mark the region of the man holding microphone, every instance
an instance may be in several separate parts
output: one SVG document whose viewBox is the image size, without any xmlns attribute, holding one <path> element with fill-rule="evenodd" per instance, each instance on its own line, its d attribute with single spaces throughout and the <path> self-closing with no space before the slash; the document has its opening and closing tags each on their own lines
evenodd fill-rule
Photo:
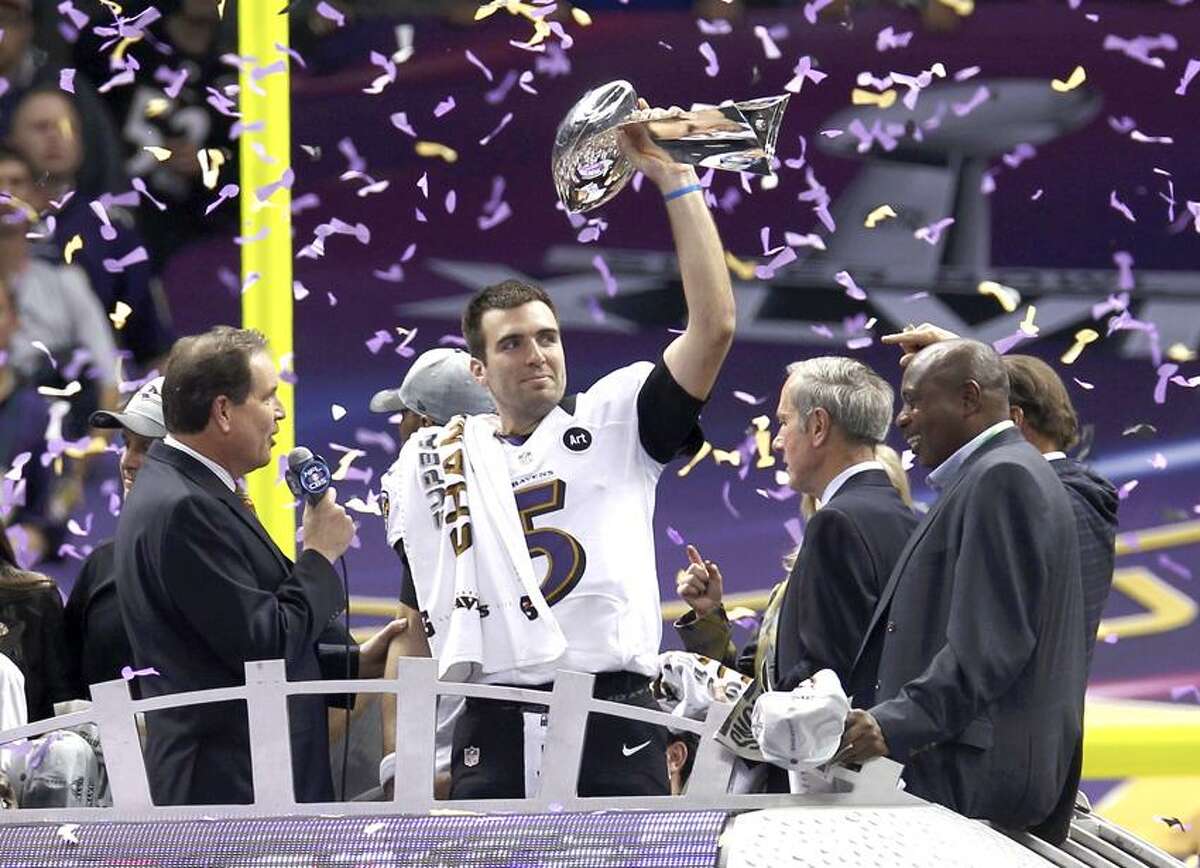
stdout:
<svg viewBox="0 0 1200 868">
<path fill-rule="evenodd" d="M 294 564 L 284 556 L 259 522 L 239 479 L 267 464 L 284 411 L 277 397 L 278 377 L 264 337 L 256 331 L 219 326 L 204 334 L 179 340 L 168 359 L 162 390 L 167 437 L 152 446 L 118 524 L 115 558 L 120 605 L 138 667 L 153 667 L 159 674 L 141 679 L 142 697 L 242 684 L 246 660 L 285 659 L 289 681 L 333 678 L 381 676 L 388 643 L 406 624 L 393 621 L 358 649 L 335 620 L 345 607 L 342 583 L 334 567 L 355 533 L 352 521 L 329 490 L 319 503 L 306 505 L 303 520 L 304 549 Z M 229 701 L 148 713 L 146 755 L 151 794 L 158 805 L 247 803 L 253 800 L 247 719 L 244 704 Z M 298 695 L 289 699 L 289 726 L 297 801 L 332 801 L 326 697 Z"/>
</svg>

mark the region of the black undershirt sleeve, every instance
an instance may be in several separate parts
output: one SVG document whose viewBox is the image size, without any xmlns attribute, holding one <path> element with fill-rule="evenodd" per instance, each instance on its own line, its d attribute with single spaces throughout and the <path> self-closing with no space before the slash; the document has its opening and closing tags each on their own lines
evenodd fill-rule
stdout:
<svg viewBox="0 0 1200 868">
<path fill-rule="evenodd" d="M 398 540 L 395 546 L 395 550 L 400 559 L 401 588 L 399 600 L 403 604 L 415 610 L 420 610 L 410 564 L 404 549 L 403 540 Z"/>
<path fill-rule="evenodd" d="M 641 443 L 648 455 L 663 464 L 683 455 L 692 455 L 700 448 L 704 439 L 699 423 L 700 412 L 705 402 L 692 396 L 677 383 L 661 357 L 640 389 L 637 401 L 638 426 Z"/>
</svg>

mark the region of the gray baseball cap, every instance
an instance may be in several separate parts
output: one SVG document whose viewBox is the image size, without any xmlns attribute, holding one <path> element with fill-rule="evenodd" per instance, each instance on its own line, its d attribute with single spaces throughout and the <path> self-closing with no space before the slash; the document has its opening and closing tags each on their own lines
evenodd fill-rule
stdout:
<svg viewBox="0 0 1200 868">
<path fill-rule="evenodd" d="M 443 424 L 456 414 L 470 415 L 496 412 L 492 397 L 485 388 L 477 383 L 470 371 L 470 355 L 462 350 L 453 348 L 435 348 L 422 353 L 412 364 L 398 388 L 379 391 L 370 399 L 369 410 L 379 413 L 392 413 L 409 410 L 431 418 L 436 424 Z"/>
<path fill-rule="evenodd" d="M 133 394 L 122 411 L 99 410 L 91 414 L 88 421 L 92 427 L 106 429 L 124 428 L 143 436 L 153 438 L 164 438 L 167 433 L 165 426 L 161 391 L 165 377 L 159 376 L 145 383 Z"/>
</svg>

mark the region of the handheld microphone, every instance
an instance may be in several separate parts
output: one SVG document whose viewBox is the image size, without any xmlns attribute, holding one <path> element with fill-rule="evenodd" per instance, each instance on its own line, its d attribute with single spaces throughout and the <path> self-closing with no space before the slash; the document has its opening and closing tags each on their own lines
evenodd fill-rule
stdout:
<svg viewBox="0 0 1200 868">
<path fill-rule="evenodd" d="M 288 453 L 288 468 L 284 475 L 290 491 L 298 499 L 304 496 L 311 505 L 316 505 L 323 497 L 331 483 L 331 474 L 328 464 L 322 457 L 315 455 L 307 447 L 297 446 Z"/>
</svg>

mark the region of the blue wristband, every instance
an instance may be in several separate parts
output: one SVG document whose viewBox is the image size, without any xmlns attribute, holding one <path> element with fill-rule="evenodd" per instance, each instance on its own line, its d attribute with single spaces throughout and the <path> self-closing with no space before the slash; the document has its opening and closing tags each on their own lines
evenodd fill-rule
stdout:
<svg viewBox="0 0 1200 868">
<path fill-rule="evenodd" d="M 701 191 L 704 188 L 698 183 L 694 183 L 672 191 L 664 195 L 664 201 L 670 201 L 688 194 Z"/>
</svg>

